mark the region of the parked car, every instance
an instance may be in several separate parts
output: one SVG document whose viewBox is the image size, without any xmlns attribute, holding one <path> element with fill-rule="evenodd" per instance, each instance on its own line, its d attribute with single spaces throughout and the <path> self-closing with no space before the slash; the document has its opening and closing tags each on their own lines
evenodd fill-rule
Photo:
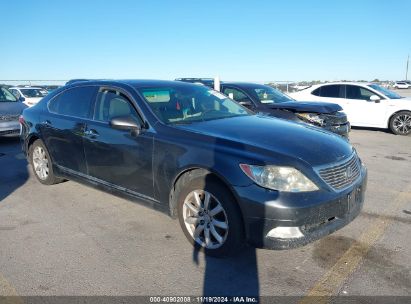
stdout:
<svg viewBox="0 0 411 304">
<path fill-rule="evenodd" d="M 20 130 L 19 118 L 22 112 L 25 107 L 25 105 L 18 101 L 15 97 L 9 90 L 4 87 L 0 87 L 0 136 L 3 137 L 19 136 Z"/>
<path fill-rule="evenodd" d="M 310 88 L 302 91 L 290 94 L 294 98 L 301 101 L 312 100 L 339 104 L 347 115 L 352 126 L 382 128 L 389 128 L 394 134 L 407 135 L 411 133 L 411 99 L 402 97 L 396 93 L 373 83 L 365 83 L 336 82 L 311 86 Z"/>
<path fill-rule="evenodd" d="M 270 86 L 252 83 L 240 82 L 222 82 L 220 85 L 220 91 L 242 105 L 257 113 L 301 123 L 305 123 L 323 128 L 330 131 L 347 138 L 350 130 L 350 125 L 345 114 L 342 110 L 341 106 L 334 104 L 315 102 L 297 102 L 289 96 Z M 207 78 L 178 78 L 175 80 L 186 82 L 201 84 L 205 85 L 209 87 L 214 87 L 214 80 Z"/>
<path fill-rule="evenodd" d="M 405 81 L 398 81 L 394 83 L 393 88 L 400 89 L 407 89 L 411 88 L 411 84 Z"/>
<path fill-rule="evenodd" d="M 187 239 L 195 246 L 214 256 L 222 256 L 235 253 L 247 242 L 255 246 L 276 249 L 285 249 L 303 245 L 327 235 L 351 222 L 359 213 L 363 204 L 367 172 L 355 150 L 345 139 L 318 128 L 254 114 L 226 96 L 207 87 L 181 82 L 145 80 L 99 81 L 77 82 L 57 90 L 47 96 L 35 106 L 24 111 L 22 122 L 23 148 L 39 182 L 48 185 L 67 179 L 72 179 L 127 196 L 177 217 Z"/>
<path fill-rule="evenodd" d="M 18 99 L 24 103 L 28 106 L 33 106 L 45 96 L 49 93 L 46 89 L 39 87 L 11 87 L 9 89 L 17 99 Z"/>
</svg>

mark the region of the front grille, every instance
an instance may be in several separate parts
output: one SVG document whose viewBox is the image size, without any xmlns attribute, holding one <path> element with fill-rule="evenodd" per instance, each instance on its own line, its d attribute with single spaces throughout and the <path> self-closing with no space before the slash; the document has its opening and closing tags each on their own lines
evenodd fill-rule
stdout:
<svg viewBox="0 0 411 304">
<path fill-rule="evenodd" d="M 16 115 L 0 115 L 0 121 L 16 121 L 18 120 L 20 115 L 18 114 Z"/>
<path fill-rule="evenodd" d="M 349 186 L 355 182 L 360 175 L 361 167 L 360 162 L 358 157 L 355 152 L 347 161 L 331 167 L 320 169 L 319 172 L 320 175 L 323 180 L 334 189 L 339 190 L 343 189 Z"/>
<path fill-rule="evenodd" d="M 341 112 L 337 112 L 333 114 L 322 114 L 320 115 L 323 120 L 324 118 L 324 124 L 325 126 L 329 126 L 342 125 L 347 123 L 347 117 L 345 113 Z"/>
</svg>

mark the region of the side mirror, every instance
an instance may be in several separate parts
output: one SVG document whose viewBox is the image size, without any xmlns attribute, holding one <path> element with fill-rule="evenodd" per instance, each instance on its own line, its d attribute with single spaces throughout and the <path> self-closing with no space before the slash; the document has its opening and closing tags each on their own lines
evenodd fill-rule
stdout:
<svg viewBox="0 0 411 304">
<path fill-rule="evenodd" d="M 380 97 L 376 95 L 372 95 L 371 97 L 370 95 L 370 101 L 372 101 L 376 103 L 379 103 L 381 99 Z"/>
<path fill-rule="evenodd" d="M 19 101 L 24 102 L 25 100 L 26 99 L 22 96 L 21 95 L 18 99 Z"/>
<path fill-rule="evenodd" d="M 245 99 L 238 101 L 239 104 L 243 106 L 248 108 L 252 108 L 253 107 L 253 103 L 249 100 L 248 99 Z"/>
<path fill-rule="evenodd" d="M 139 123 L 134 119 L 130 116 L 119 116 L 111 119 L 109 123 L 112 128 L 120 130 L 128 130 L 132 131 L 133 135 L 139 135 L 141 132 L 141 127 Z"/>
</svg>

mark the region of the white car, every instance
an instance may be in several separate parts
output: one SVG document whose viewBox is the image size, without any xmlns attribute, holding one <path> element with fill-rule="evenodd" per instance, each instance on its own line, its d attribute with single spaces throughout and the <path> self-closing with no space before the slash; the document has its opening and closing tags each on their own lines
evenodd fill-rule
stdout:
<svg viewBox="0 0 411 304">
<path fill-rule="evenodd" d="M 34 105 L 38 102 L 45 96 L 48 94 L 48 91 L 42 88 L 38 87 L 11 87 L 9 89 L 17 99 L 21 100 L 24 103 L 29 107 Z"/>
<path fill-rule="evenodd" d="M 374 83 L 362 83 L 336 82 L 317 85 L 314 85 L 304 90 L 289 94 L 298 101 L 319 101 L 339 104 L 347 115 L 349 121 L 352 126 L 383 128 L 389 128 L 394 134 L 407 135 L 411 133 L 411 99 L 402 97 L 395 93 Z"/>
<path fill-rule="evenodd" d="M 405 81 L 398 81 L 394 83 L 393 88 L 400 89 L 406 89 L 411 88 L 411 84 Z"/>
</svg>

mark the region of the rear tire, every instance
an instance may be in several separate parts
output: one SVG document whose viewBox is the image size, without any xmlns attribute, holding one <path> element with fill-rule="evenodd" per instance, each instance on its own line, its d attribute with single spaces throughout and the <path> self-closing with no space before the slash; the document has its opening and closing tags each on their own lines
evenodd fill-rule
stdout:
<svg viewBox="0 0 411 304">
<path fill-rule="evenodd" d="M 407 111 L 401 111 L 399 112 L 394 114 L 391 118 L 389 123 L 389 127 L 392 132 L 397 135 L 407 135 L 411 134 L 411 112 Z"/>
<path fill-rule="evenodd" d="M 245 243 L 244 232 L 244 226 L 239 208 L 231 192 L 219 181 L 209 175 L 197 176 L 190 180 L 190 176 L 181 178 L 176 185 L 177 210 L 180 225 L 187 239 L 195 248 L 195 250 L 203 251 L 207 255 L 217 257 L 231 256 L 239 252 Z"/>
<path fill-rule="evenodd" d="M 47 150 L 43 142 L 39 138 L 29 147 L 29 158 L 31 166 L 32 166 L 33 172 L 39 182 L 45 185 L 50 185 L 62 182 L 64 180 L 54 175 L 53 168 L 51 159 Z"/>
</svg>

